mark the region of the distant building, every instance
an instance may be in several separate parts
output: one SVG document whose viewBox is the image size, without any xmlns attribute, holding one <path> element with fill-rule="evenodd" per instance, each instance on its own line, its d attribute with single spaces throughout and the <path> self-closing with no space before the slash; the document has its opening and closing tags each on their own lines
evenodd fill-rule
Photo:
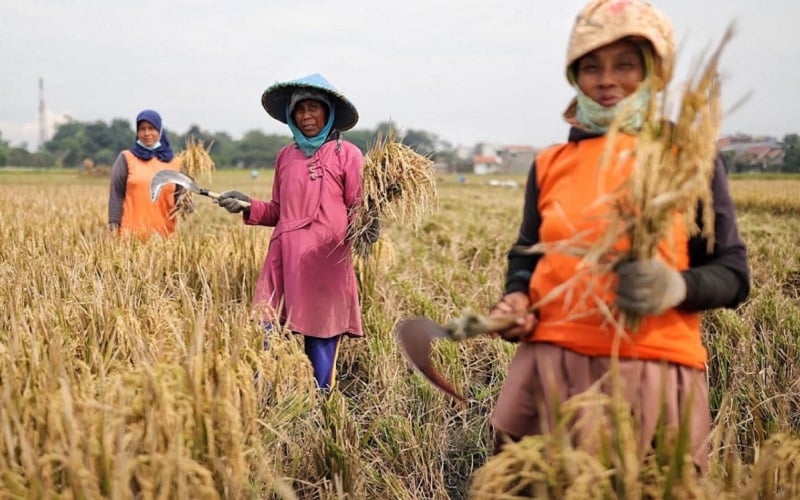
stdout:
<svg viewBox="0 0 800 500">
<path fill-rule="evenodd" d="M 780 171 L 783 165 L 785 153 L 780 142 L 773 138 L 751 138 L 747 136 L 721 137 L 716 144 L 718 148 L 726 158 L 728 166 L 733 172 L 753 172 Z"/>
<path fill-rule="evenodd" d="M 500 166 L 502 162 L 500 158 L 496 156 L 484 156 L 478 155 L 473 157 L 473 171 L 475 174 L 482 175 L 498 172 Z"/>
<path fill-rule="evenodd" d="M 527 173 L 530 169 L 535 159 L 537 153 L 537 149 L 531 146 L 523 145 L 510 145 L 505 147 L 501 153 L 502 163 L 502 171 L 512 173 Z"/>
<path fill-rule="evenodd" d="M 780 170 L 783 164 L 785 154 L 782 148 L 778 146 L 754 146 L 744 150 L 734 157 L 734 165 L 745 165 L 749 166 L 751 170 L 767 171 Z"/>
<path fill-rule="evenodd" d="M 473 152 L 475 156 L 491 156 L 499 158 L 505 146 L 499 144 L 489 143 L 478 143 L 475 147 Z"/>
<path fill-rule="evenodd" d="M 537 153 L 537 149 L 528 145 L 502 145 L 487 143 L 479 143 L 472 150 L 471 160 L 473 173 L 480 175 L 484 175 L 494 173 L 526 173 L 530 170 Z"/>
</svg>

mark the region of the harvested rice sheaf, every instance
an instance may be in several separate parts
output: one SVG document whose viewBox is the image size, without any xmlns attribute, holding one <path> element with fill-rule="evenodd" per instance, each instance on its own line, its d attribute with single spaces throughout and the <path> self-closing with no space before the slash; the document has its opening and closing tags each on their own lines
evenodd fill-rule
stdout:
<svg viewBox="0 0 800 500">
<path fill-rule="evenodd" d="M 672 216 L 677 213 L 682 215 L 691 235 L 701 234 L 696 222 L 697 208 L 702 205 L 703 217 L 702 235 L 707 238 L 709 251 L 713 248 L 714 224 L 711 184 L 717 152 L 716 144 L 722 115 L 720 101 L 720 84 L 718 76 L 718 64 L 722 49 L 732 36 L 730 27 L 720 45 L 697 76 L 688 82 L 681 100 L 678 116 L 674 122 L 668 121 L 667 92 L 662 92 L 652 100 L 637 143 L 635 168 L 624 191 L 624 195 L 615 206 L 615 213 L 631 241 L 630 257 L 637 259 L 651 258 L 656 255 L 659 243 L 668 236 Z"/>
<path fill-rule="evenodd" d="M 377 136 L 375 143 L 365 156 L 364 161 L 361 203 L 355 208 L 348 231 L 347 239 L 351 241 L 353 251 L 356 256 L 366 259 L 370 255 L 375 239 L 376 224 L 382 219 L 386 217 L 417 227 L 423 220 L 425 216 L 435 209 L 438 202 L 436 190 L 433 162 L 429 157 L 420 154 L 398 140 L 391 129 L 385 136 Z"/>
<path fill-rule="evenodd" d="M 660 242 L 673 246 L 671 230 L 675 215 L 681 216 L 690 236 L 700 235 L 707 239 L 707 251 L 712 251 L 714 243 L 714 214 L 711 184 L 718 152 L 716 147 L 722 115 L 720 97 L 719 62 L 723 48 L 733 36 L 733 28 L 729 27 L 717 48 L 689 79 L 679 104 L 677 118 L 673 121 L 669 121 L 670 111 L 667 94 L 661 81 L 653 76 L 653 95 L 637 142 L 634 170 L 613 207 L 612 220 L 605 238 L 600 240 L 601 253 L 613 255 L 613 245 L 623 237 L 631 243 L 628 251 L 604 262 L 592 262 L 597 271 L 606 272 L 621 260 L 645 260 L 657 256 Z M 609 131 L 609 144 L 611 148 L 625 117 L 623 112 Z M 634 331 L 639 326 L 640 318 L 621 315 L 621 322 Z M 697 223 L 698 208 L 702 210 L 702 229 Z"/>
<path fill-rule="evenodd" d="M 178 154 L 181 164 L 181 172 L 185 174 L 194 180 L 201 176 L 208 180 L 215 169 L 215 164 L 209 153 L 211 144 L 206 148 L 203 140 L 197 140 L 191 135 L 187 138 L 185 149 Z M 191 191 L 183 190 L 176 203 L 170 215 L 174 216 L 177 215 L 184 217 L 192 213 L 194 209 L 194 204 Z"/>
</svg>

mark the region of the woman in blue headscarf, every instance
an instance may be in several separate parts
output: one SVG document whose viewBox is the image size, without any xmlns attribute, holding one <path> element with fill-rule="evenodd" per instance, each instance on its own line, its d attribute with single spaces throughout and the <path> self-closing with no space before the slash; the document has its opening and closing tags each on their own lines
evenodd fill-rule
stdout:
<svg viewBox="0 0 800 500">
<path fill-rule="evenodd" d="M 181 187 L 170 184 L 165 185 L 155 203 L 150 198 L 150 181 L 157 171 L 167 169 L 180 171 L 182 165 L 172 150 L 160 116 L 155 110 L 143 110 L 136 118 L 136 141 L 131 149 L 122 151 L 118 156 L 112 168 L 108 212 L 109 229 L 112 233 L 135 234 L 144 238 L 154 233 L 165 236 L 175 231 L 177 221 L 173 212 Z"/>
</svg>

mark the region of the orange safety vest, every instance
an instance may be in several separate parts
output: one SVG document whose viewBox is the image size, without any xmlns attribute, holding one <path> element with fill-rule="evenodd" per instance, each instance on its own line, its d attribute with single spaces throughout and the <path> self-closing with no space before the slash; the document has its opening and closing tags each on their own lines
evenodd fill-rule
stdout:
<svg viewBox="0 0 800 500">
<path fill-rule="evenodd" d="M 155 158 L 145 161 L 140 159 L 127 150 L 123 152 L 126 159 L 128 170 L 125 197 L 123 201 L 120 228 L 120 234 L 132 233 L 145 238 L 154 232 L 165 236 L 172 233 L 176 230 L 177 221 L 176 217 L 170 217 L 169 212 L 175 205 L 175 184 L 168 184 L 163 187 L 156 201 L 152 202 L 150 198 L 150 185 L 152 177 L 156 172 L 166 169 L 180 171 L 181 162 L 176 158 L 169 162 L 163 162 Z"/>
<path fill-rule="evenodd" d="M 538 209 L 541 216 L 540 241 L 546 243 L 573 240 L 579 233 L 583 245 L 591 245 L 601 237 L 608 226 L 611 213 L 611 198 L 630 175 L 634 161 L 636 138 L 628 135 L 618 135 L 608 167 L 602 169 L 599 163 L 607 144 L 605 136 L 566 143 L 543 151 L 536 158 L 536 173 L 539 190 Z M 615 333 L 599 311 L 593 297 L 611 305 L 614 300 L 615 275 L 589 276 L 558 289 L 575 275 L 580 258 L 558 253 L 547 252 L 538 262 L 530 282 L 530 296 L 533 304 L 545 297 L 556 297 L 538 308 L 539 322 L 529 341 L 552 343 L 585 355 L 612 356 Z M 671 309 L 661 315 L 644 317 L 637 330 L 619 341 L 619 357 L 666 361 L 704 369 L 708 354 L 701 342 L 700 314 Z M 678 270 L 687 269 L 689 264 L 687 229 L 681 215 L 675 214 L 669 241 L 661 241 L 658 256 Z M 631 244 L 627 241 L 619 241 L 615 248 L 624 251 Z"/>
</svg>

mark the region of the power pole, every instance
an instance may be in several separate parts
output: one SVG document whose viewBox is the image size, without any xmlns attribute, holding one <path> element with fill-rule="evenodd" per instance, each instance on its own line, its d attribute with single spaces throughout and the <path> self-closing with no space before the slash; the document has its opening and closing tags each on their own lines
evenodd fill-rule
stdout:
<svg viewBox="0 0 800 500">
<path fill-rule="evenodd" d="M 43 149 L 44 145 L 47 140 L 46 111 L 44 99 L 43 80 L 40 76 L 39 81 L 39 92 L 40 96 L 39 103 L 39 152 Z"/>
</svg>

